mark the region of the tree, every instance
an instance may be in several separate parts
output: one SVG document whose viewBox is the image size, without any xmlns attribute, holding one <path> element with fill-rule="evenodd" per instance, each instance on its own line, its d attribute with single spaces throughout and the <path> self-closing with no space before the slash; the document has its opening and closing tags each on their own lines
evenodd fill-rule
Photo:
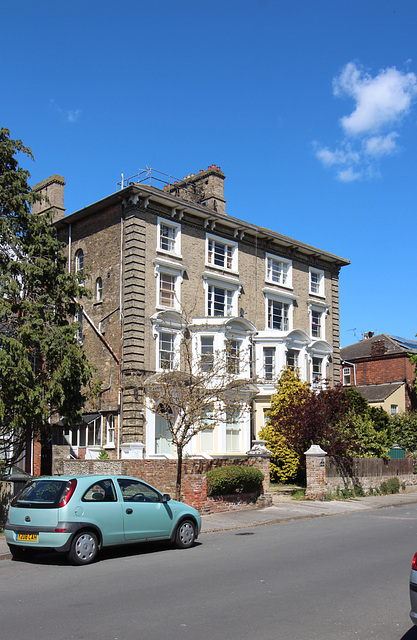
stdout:
<svg viewBox="0 0 417 640">
<path fill-rule="evenodd" d="M 308 384 L 302 382 L 298 374 L 288 370 L 284 370 L 278 382 L 277 393 L 273 395 L 268 425 L 261 434 L 267 438 L 267 446 L 274 452 L 271 458 L 273 470 L 281 481 L 285 481 L 285 477 L 290 469 L 291 456 L 297 455 L 301 471 L 305 466 L 305 453 L 312 444 L 318 444 L 339 463 L 343 463 L 355 456 L 368 457 L 384 457 L 391 442 L 389 427 L 389 416 L 382 410 L 370 407 L 367 401 L 355 389 L 346 389 L 340 386 L 322 389 L 318 392 L 312 392 Z"/>
<path fill-rule="evenodd" d="M 12 464 L 19 459 L 28 441 L 35 435 L 41 437 L 49 430 L 51 416 L 56 412 L 68 423 L 79 423 L 93 373 L 75 336 L 77 324 L 73 320 L 81 308 L 78 300 L 89 293 L 76 277 L 67 273 L 63 245 L 58 240 L 55 228 L 51 224 L 52 214 L 34 214 L 31 210 L 33 203 L 41 198 L 28 185 L 29 172 L 20 167 L 15 155 L 19 153 L 33 159 L 31 150 L 19 140 L 12 140 L 8 129 L 0 128 L 0 457 Z"/>
<path fill-rule="evenodd" d="M 283 370 L 277 382 L 276 391 L 271 398 L 271 407 L 267 414 L 268 422 L 259 434 L 262 439 L 266 440 L 266 446 L 271 452 L 270 464 L 271 480 L 277 482 L 287 482 L 296 479 L 300 464 L 300 456 L 294 449 L 289 446 L 286 438 L 279 427 L 280 421 L 292 405 L 306 402 L 311 394 L 308 383 L 302 381 L 298 372 L 288 368 Z"/>
<path fill-rule="evenodd" d="M 179 357 L 173 367 L 171 362 L 162 372 L 155 374 L 143 382 L 155 415 L 163 420 L 166 426 L 167 436 L 175 447 L 177 458 L 176 499 L 181 499 L 182 473 L 182 466 L 185 448 L 192 438 L 205 429 L 213 429 L 221 421 L 227 421 L 231 427 L 238 422 L 257 389 L 246 377 L 240 377 L 237 368 L 237 356 L 232 342 L 226 343 L 223 350 L 198 357 L 194 348 L 193 333 L 196 329 L 193 325 L 192 320 L 183 313 L 178 315 L 181 328 L 181 343 Z M 240 352 L 239 357 L 242 363 L 246 355 Z M 196 330 L 205 330 L 203 325 Z M 246 366 L 249 371 L 248 356 Z"/>
<path fill-rule="evenodd" d="M 417 411 L 411 411 L 397 414 L 391 418 L 392 439 L 394 443 L 404 448 L 407 452 L 412 453 L 417 452 Z"/>
</svg>

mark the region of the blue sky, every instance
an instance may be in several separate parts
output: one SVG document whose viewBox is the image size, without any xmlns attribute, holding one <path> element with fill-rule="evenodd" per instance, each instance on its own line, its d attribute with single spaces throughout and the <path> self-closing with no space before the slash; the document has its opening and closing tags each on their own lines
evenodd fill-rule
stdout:
<svg viewBox="0 0 417 640">
<path fill-rule="evenodd" d="M 411 338 L 417 333 L 417 300 L 413 288 L 416 276 L 417 104 L 417 3 L 413 0 L 221 0 L 85 1 L 16 0 L 2 5 L 0 122 L 34 151 L 35 163 L 22 161 L 32 174 L 31 185 L 56 172 L 66 178 L 65 204 L 68 214 L 115 191 L 122 172 L 127 177 L 148 166 L 180 178 L 215 163 L 226 173 L 225 192 L 228 213 L 352 260 L 340 273 L 341 346 L 354 343 L 368 330 Z"/>
</svg>

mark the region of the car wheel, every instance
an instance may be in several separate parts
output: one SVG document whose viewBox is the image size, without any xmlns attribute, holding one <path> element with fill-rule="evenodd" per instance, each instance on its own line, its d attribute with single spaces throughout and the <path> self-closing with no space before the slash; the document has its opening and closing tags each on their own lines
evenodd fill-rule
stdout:
<svg viewBox="0 0 417 640">
<path fill-rule="evenodd" d="M 69 558 L 72 563 L 78 565 L 85 565 L 93 562 L 97 555 L 98 551 L 98 539 L 95 533 L 88 531 L 80 531 L 82 532 L 76 533 L 72 541 L 69 553 Z"/>
<path fill-rule="evenodd" d="M 177 529 L 176 536 L 176 546 L 179 548 L 188 548 L 192 546 L 194 542 L 195 538 L 195 527 L 194 523 L 190 520 L 183 520 L 179 525 Z"/>
<path fill-rule="evenodd" d="M 33 553 L 33 550 L 22 547 L 18 545 L 9 544 L 9 549 L 14 559 L 18 560 L 22 560 L 27 559 L 31 557 Z"/>
</svg>

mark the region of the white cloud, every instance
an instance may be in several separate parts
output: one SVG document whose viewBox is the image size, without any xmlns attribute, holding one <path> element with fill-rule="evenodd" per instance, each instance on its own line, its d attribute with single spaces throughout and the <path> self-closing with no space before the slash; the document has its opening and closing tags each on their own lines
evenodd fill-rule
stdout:
<svg viewBox="0 0 417 640">
<path fill-rule="evenodd" d="M 337 175 L 339 180 L 343 182 L 352 182 L 358 180 L 362 178 L 362 173 L 360 172 L 355 172 L 351 166 L 347 169 L 342 171 L 339 171 Z"/>
<path fill-rule="evenodd" d="M 360 158 L 359 154 L 348 147 L 339 149 L 332 151 L 326 147 L 318 148 L 316 152 L 316 156 L 321 160 L 323 164 L 327 166 L 348 164 L 353 164 L 359 162 Z"/>
<path fill-rule="evenodd" d="M 80 118 L 81 114 L 81 110 L 79 109 L 74 110 L 76 111 L 71 110 L 67 111 L 67 118 L 68 122 L 73 122 L 77 121 Z"/>
<path fill-rule="evenodd" d="M 54 99 L 51 99 L 50 104 L 51 108 L 56 112 L 62 116 L 67 122 L 73 123 L 77 121 L 81 117 L 81 113 L 82 113 L 81 109 L 72 110 L 68 110 L 64 109 L 57 105 Z"/>
<path fill-rule="evenodd" d="M 353 98 L 355 105 L 353 111 L 339 120 L 345 135 L 334 150 L 316 144 L 316 157 L 327 167 L 335 167 L 338 179 L 344 182 L 351 182 L 361 178 L 379 175 L 376 163 L 380 158 L 394 154 L 398 150 L 397 139 L 399 135 L 395 129 L 410 111 L 417 96 L 417 76 L 411 72 L 406 73 L 399 71 L 394 67 L 383 69 L 374 77 L 360 68 L 354 63 L 350 61 L 333 81 L 333 93 L 336 98 Z"/>
<path fill-rule="evenodd" d="M 353 112 L 341 119 L 342 126 L 348 135 L 364 134 L 377 131 L 383 126 L 395 124 L 400 117 L 408 113 L 412 102 L 417 93 L 417 79 L 414 73 L 402 73 L 394 67 L 383 70 L 374 78 L 358 69 L 355 64 L 351 62 L 345 66 L 341 73 L 334 81 L 334 94 L 338 97 L 348 96 L 355 100 L 356 106 Z"/>
</svg>

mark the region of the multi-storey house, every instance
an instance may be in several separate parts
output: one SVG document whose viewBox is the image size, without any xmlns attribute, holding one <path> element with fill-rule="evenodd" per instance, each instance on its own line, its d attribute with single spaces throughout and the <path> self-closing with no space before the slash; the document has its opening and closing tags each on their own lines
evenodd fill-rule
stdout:
<svg viewBox="0 0 417 640">
<path fill-rule="evenodd" d="M 55 454 L 94 458 L 102 447 L 114 458 L 135 457 L 175 456 L 163 417 L 155 414 L 147 397 L 144 380 L 160 371 L 177 366 L 184 314 L 188 317 L 196 358 L 209 358 L 229 346 L 235 372 L 257 385 L 250 409 L 239 417 L 227 416 L 194 437 L 188 448 L 189 455 L 212 456 L 241 454 L 248 451 L 264 423 L 264 416 L 280 372 L 287 366 L 299 368 L 302 378 L 318 388 L 328 380 L 331 385 L 340 381 L 339 332 L 339 270 L 349 261 L 273 231 L 227 215 L 224 194 L 224 173 L 215 165 L 174 183 L 162 174 L 149 171 L 119 184 L 115 193 L 69 215 L 63 215 L 63 179 L 56 175 L 33 188 L 47 194 L 52 207 L 56 201 L 58 214 L 55 224 L 68 252 L 68 267 L 73 273 L 82 270 L 93 297 L 83 301 L 83 310 L 79 317 L 79 338 L 89 359 L 101 376 L 102 391 L 97 403 L 84 417 L 84 423 L 60 433 L 56 427 Z"/>
<path fill-rule="evenodd" d="M 381 407 L 392 415 L 417 408 L 416 394 L 414 386 L 416 377 L 415 368 L 410 361 L 410 355 L 417 354 L 417 341 L 384 334 L 376 335 L 372 332 L 368 332 L 361 341 L 348 346 L 341 349 L 341 364 L 342 382 L 344 386 L 354 386 L 368 401 L 372 406 Z"/>
</svg>

